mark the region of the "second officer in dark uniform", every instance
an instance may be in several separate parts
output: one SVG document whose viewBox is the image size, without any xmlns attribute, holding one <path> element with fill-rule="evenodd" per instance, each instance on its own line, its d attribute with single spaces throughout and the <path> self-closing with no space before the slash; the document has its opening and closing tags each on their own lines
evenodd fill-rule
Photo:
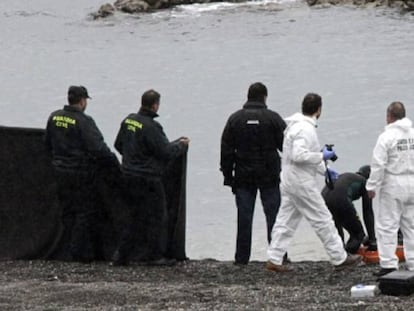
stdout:
<svg viewBox="0 0 414 311">
<path fill-rule="evenodd" d="M 52 163 L 55 169 L 59 201 L 62 207 L 62 220 L 64 228 L 64 239 L 69 240 L 68 252 L 69 259 L 77 261 L 88 262 L 102 256 L 101 245 L 97 245 L 97 234 L 95 224 L 98 212 L 94 197 L 96 193 L 95 172 L 102 167 L 118 167 L 119 163 L 114 153 L 112 153 L 104 141 L 103 137 L 92 118 L 84 113 L 89 96 L 86 88 L 82 86 L 69 86 L 67 98 L 68 103 L 63 109 L 53 112 L 48 119 L 45 139 L 47 148 L 52 152 Z"/>
<path fill-rule="evenodd" d="M 162 178 L 168 162 L 185 152 L 189 143 L 189 139 L 185 137 L 170 143 L 160 124 L 155 119 L 160 106 L 160 94 L 154 90 L 148 90 L 142 95 L 139 113 L 130 113 L 122 122 L 115 143 L 115 147 L 122 156 L 122 169 L 124 184 L 124 193 L 131 216 L 127 223 L 121 236 L 119 246 L 113 257 L 113 265 L 126 265 L 129 260 L 129 255 L 134 247 L 140 248 L 140 259 L 154 265 L 167 265 L 174 264 L 173 260 L 166 259 L 168 215 L 165 190 L 162 182 Z"/>
</svg>

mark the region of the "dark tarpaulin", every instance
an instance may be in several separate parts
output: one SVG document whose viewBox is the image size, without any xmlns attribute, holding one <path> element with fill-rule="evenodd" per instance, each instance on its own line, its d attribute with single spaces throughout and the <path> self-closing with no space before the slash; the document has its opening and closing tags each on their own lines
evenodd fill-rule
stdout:
<svg viewBox="0 0 414 311">
<path fill-rule="evenodd" d="M 43 129 L 0 127 L 0 259 L 67 259 L 66 249 L 67 241 L 63 234 L 63 230 L 60 218 L 61 212 L 56 195 L 56 188 L 51 160 L 45 148 L 43 140 L 44 133 Z M 168 253 L 170 257 L 180 260 L 186 259 L 185 246 L 186 204 L 185 198 L 186 178 L 186 154 L 171 163 L 168 167 L 164 181 L 168 202 L 169 220 Z M 123 220 L 127 215 L 120 194 L 117 177 L 109 171 L 101 170 L 98 174 L 97 196 L 100 215 L 97 224 L 103 246 L 104 255 L 105 259 L 109 260 L 116 245 Z M 132 259 L 139 254 L 132 254 Z"/>
</svg>

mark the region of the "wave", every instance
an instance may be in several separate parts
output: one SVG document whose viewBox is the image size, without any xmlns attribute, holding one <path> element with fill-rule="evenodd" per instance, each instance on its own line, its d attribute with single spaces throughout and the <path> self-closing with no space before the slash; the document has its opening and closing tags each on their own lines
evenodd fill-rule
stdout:
<svg viewBox="0 0 414 311">
<path fill-rule="evenodd" d="M 197 4 L 193 4 L 179 5 L 172 9 L 169 13 L 163 12 L 157 12 L 152 15 L 159 16 L 163 16 L 167 14 L 173 17 L 198 16 L 204 13 L 212 12 L 217 11 L 225 11 L 232 10 L 243 7 L 245 8 L 258 7 L 262 7 L 276 5 L 289 5 L 297 3 L 301 3 L 304 1 L 298 0 L 252 0 L 254 1 L 241 2 L 237 3 L 231 2 L 220 2 Z"/>
<path fill-rule="evenodd" d="M 5 12 L 2 14 L 6 17 L 12 17 L 16 16 L 25 17 L 42 16 L 49 17 L 55 17 L 57 16 L 51 13 L 52 12 L 40 11 L 35 11 L 17 10 L 19 11 Z"/>
</svg>

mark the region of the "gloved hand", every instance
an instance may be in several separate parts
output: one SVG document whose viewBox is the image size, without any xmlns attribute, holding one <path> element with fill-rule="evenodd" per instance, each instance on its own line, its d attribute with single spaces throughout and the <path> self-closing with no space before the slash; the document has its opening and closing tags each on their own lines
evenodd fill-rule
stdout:
<svg viewBox="0 0 414 311">
<path fill-rule="evenodd" d="M 235 194 L 234 180 L 232 176 L 230 177 L 224 177 L 224 183 L 222 183 L 226 186 L 227 186 L 231 187 L 233 195 L 234 194 Z"/>
<path fill-rule="evenodd" d="M 333 182 L 337 180 L 339 175 L 336 171 L 330 168 L 327 168 L 326 172 L 325 173 L 325 174 L 328 179 L 329 177 L 332 182 Z"/>
<path fill-rule="evenodd" d="M 336 156 L 335 151 L 331 150 L 328 150 L 328 149 L 325 145 L 322 151 L 323 155 L 323 160 L 326 160 L 324 161 L 331 159 Z"/>
<path fill-rule="evenodd" d="M 233 185 L 233 181 L 234 183 L 233 177 L 226 177 L 225 175 L 224 180 L 223 184 L 226 186 L 230 186 L 231 188 Z"/>
</svg>

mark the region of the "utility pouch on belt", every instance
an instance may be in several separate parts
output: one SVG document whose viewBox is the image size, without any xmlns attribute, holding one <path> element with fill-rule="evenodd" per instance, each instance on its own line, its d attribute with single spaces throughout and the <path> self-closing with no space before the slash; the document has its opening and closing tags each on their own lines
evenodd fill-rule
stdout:
<svg viewBox="0 0 414 311">
<path fill-rule="evenodd" d="M 398 296 L 402 295 L 406 296 L 414 293 L 414 271 L 394 271 L 378 278 L 379 284 L 379 288 L 382 294 L 389 295 Z"/>
</svg>

